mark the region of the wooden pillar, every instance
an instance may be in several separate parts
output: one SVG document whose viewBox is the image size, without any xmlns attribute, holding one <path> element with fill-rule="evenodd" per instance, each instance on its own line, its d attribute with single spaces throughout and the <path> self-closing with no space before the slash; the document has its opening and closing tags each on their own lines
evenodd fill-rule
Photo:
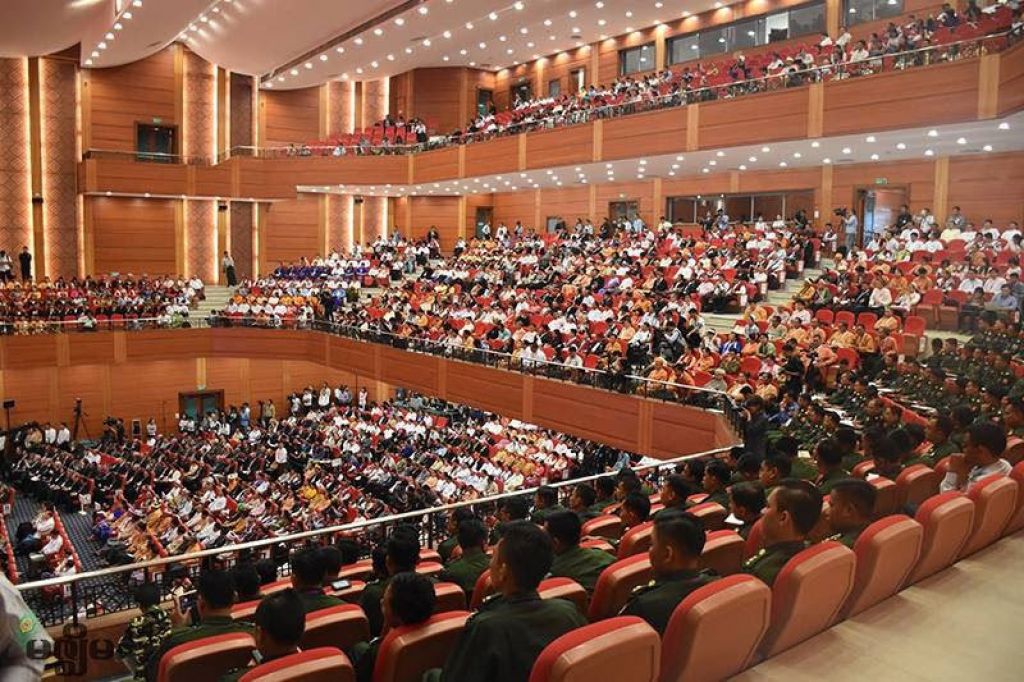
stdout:
<svg viewBox="0 0 1024 682">
<path fill-rule="evenodd" d="M 831 214 L 834 205 L 833 194 L 833 165 L 823 165 L 821 168 L 820 193 L 820 204 L 818 208 L 818 218 L 824 224 L 828 219 Z"/>
<path fill-rule="evenodd" d="M 43 195 L 42 178 L 42 137 L 41 65 L 39 57 L 34 57 L 27 60 L 28 74 L 28 87 L 29 153 L 31 212 L 31 227 L 27 241 L 27 245 L 32 256 L 33 276 L 37 280 L 47 275 Z M 15 249 L 10 255 L 14 262 L 14 271 L 17 275 L 21 271 L 17 261 L 19 249 Z"/>
<path fill-rule="evenodd" d="M 603 160 L 603 119 L 598 118 L 593 122 L 592 161 L 599 161 Z"/>
<path fill-rule="evenodd" d="M 812 138 L 822 137 L 823 132 L 824 104 L 824 87 L 823 83 L 819 82 L 810 84 L 808 90 L 808 99 L 807 137 Z"/>
<path fill-rule="evenodd" d="M 318 195 L 317 220 L 317 245 L 318 253 L 322 256 L 327 256 L 330 251 L 329 245 L 328 214 L 328 206 L 329 194 L 323 193 Z"/>
<path fill-rule="evenodd" d="M 686 151 L 696 151 L 699 147 L 699 125 L 700 105 L 696 103 L 686 105 L 686 115 L 687 119 L 686 128 Z"/>
<path fill-rule="evenodd" d="M 263 248 L 262 229 L 264 218 L 264 208 L 259 202 L 253 203 L 252 256 L 252 275 L 254 278 L 259 276 L 261 272 L 262 252 Z"/>
<path fill-rule="evenodd" d="M 990 119 L 996 117 L 998 110 L 998 103 L 1000 72 L 1000 61 L 1001 57 L 1000 53 L 982 55 L 979 61 L 979 73 L 978 77 L 979 85 L 978 94 L 977 115 L 978 119 Z"/>
<path fill-rule="evenodd" d="M 950 161 L 949 157 L 941 157 L 935 160 L 934 177 L 934 186 L 932 206 L 932 213 L 936 216 L 946 216 L 948 212 L 949 174 Z"/>
<path fill-rule="evenodd" d="M 467 216 L 467 199 L 465 195 L 461 195 L 458 199 L 457 223 L 458 235 L 463 238 L 467 238 L 467 230 L 466 226 Z"/>
<path fill-rule="evenodd" d="M 666 40 L 665 36 L 667 29 L 667 25 L 661 24 L 655 28 L 655 66 L 656 70 L 663 70 L 666 65 Z"/>
<path fill-rule="evenodd" d="M 318 89 L 318 110 L 319 115 L 318 128 L 318 139 L 323 140 L 331 136 L 330 123 L 331 99 L 330 82 L 321 85 Z"/>
<path fill-rule="evenodd" d="M 231 108 L 230 89 L 231 72 L 221 67 L 216 67 L 216 100 L 217 122 L 216 146 L 218 162 L 224 160 L 230 151 L 231 143 Z"/>
<path fill-rule="evenodd" d="M 652 182 L 652 213 L 649 225 L 655 225 L 659 221 L 660 216 L 664 214 L 663 189 L 663 180 L 659 177 L 655 177 Z"/>
<path fill-rule="evenodd" d="M 590 65 L 589 67 L 586 81 L 588 85 L 596 85 L 600 83 L 599 77 L 600 59 L 600 49 L 601 43 L 593 43 L 591 51 Z"/>
<path fill-rule="evenodd" d="M 174 43 L 173 48 L 173 72 L 174 120 L 178 127 L 178 154 L 186 154 L 186 146 L 185 142 L 188 138 L 189 133 L 185 116 L 185 59 L 184 46 L 180 43 Z M 179 270 L 179 274 L 183 271 Z"/>
<path fill-rule="evenodd" d="M 230 253 L 232 248 L 231 237 L 231 213 L 227 202 L 218 201 L 216 211 L 216 230 L 215 263 L 216 283 L 221 283 L 221 278 L 224 276 L 220 267 L 220 258 L 225 251 Z"/>
<path fill-rule="evenodd" d="M 839 27 L 846 23 L 842 16 L 844 3 L 840 0 L 825 0 L 825 7 L 826 12 L 825 23 L 827 33 L 833 38 L 838 37 L 839 31 Z"/>
<path fill-rule="evenodd" d="M 181 199 L 174 202 L 175 218 L 175 265 L 177 273 L 184 276 L 189 276 L 188 269 L 188 236 L 185 221 L 186 207 L 187 199 Z"/>
</svg>

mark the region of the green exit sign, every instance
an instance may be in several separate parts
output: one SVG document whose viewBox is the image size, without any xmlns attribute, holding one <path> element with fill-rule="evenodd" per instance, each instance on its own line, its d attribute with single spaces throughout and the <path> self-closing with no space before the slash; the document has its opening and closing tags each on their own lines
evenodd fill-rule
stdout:
<svg viewBox="0 0 1024 682">
<path fill-rule="evenodd" d="M 873 181 L 877 185 L 887 185 L 888 183 L 888 179 L 884 177 L 878 177 Z"/>
<path fill-rule="evenodd" d="M 153 117 L 151 122 L 155 125 L 160 125 L 162 122 L 162 118 L 158 117 Z"/>
</svg>

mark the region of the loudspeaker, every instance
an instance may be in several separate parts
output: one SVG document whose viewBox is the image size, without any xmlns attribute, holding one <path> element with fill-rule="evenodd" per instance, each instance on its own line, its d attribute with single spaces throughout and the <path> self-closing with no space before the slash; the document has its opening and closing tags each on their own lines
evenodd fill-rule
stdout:
<svg viewBox="0 0 1024 682">
<path fill-rule="evenodd" d="M 5 399 L 3 402 L 3 408 L 6 409 L 13 409 L 15 406 L 15 400 L 13 399 Z"/>
</svg>

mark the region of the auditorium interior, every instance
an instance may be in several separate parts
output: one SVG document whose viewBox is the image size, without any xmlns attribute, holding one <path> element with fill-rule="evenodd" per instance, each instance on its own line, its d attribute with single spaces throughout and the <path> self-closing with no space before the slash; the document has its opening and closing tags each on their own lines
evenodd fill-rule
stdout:
<svg viewBox="0 0 1024 682">
<path fill-rule="evenodd" d="M 505 682 L 921 679 L 1020 679 L 1013 633 L 1024 616 L 1019 577 L 1024 558 L 1024 13 L 1019 0 L 38 0 L 0 5 L 0 609 L 0 677 L 18 679 L 178 682 Z"/>
</svg>

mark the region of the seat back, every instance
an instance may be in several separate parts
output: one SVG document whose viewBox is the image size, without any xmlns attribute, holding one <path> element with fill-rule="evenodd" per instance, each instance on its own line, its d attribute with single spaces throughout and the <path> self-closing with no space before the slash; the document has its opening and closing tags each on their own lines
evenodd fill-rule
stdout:
<svg viewBox="0 0 1024 682">
<path fill-rule="evenodd" d="M 604 514 L 589 520 L 583 524 L 581 534 L 585 535 L 617 539 L 622 536 L 622 524 L 621 520 L 617 515 L 611 514 Z"/>
<path fill-rule="evenodd" d="M 924 534 L 920 558 L 910 577 L 908 584 L 912 584 L 944 569 L 952 564 L 965 544 L 972 530 L 975 511 L 974 501 L 954 490 L 928 498 L 918 509 L 914 519 L 923 526 Z"/>
<path fill-rule="evenodd" d="M 979 481 L 968 491 L 968 496 L 975 504 L 975 514 L 971 534 L 958 557 L 963 558 L 989 545 L 1000 537 L 1015 512 L 1018 493 L 1018 483 L 1007 476 L 993 475 Z"/>
<path fill-rule="evenodd" d="M 896 478 L 897 498 L 899 507 L 909 504 L 916 507 L 930 497 L 938 493 L 942 476 L 937 472 L 923 464 L 919 464 L 904 468 Z"/>
<path fill-rule="evenodd" d="M 541 653 L 534 664 L 528 682 L 590 682 L 596 679 L 606 679 L 618 682 L 657 682 L 661 650 L 661 642 L 656 631 L 640 618 L 627 616 L 608 619 L 573 630 L 552 641 Z"/>
<path fill-rule="evenodd" d="M 435 614 L 451 611 L 462 611 L 466 610 L 466 596 L 462 589 L 458 584 L 449 582 L 439 582 L 434 585 L 436 600 L 434 611 Z"/>
<path fill-rule="evenodd" d="M 764 544 L 763 527 L 763 519 L 758 519 L 751 528 L 745 543 L 744 559 L 750 558 L 763 548 Z"/>
<path fill-rule="evenodd" d="M 919 558 L 925 530 L 918 522 L 904 515 L 894 515 L 876 521 L 863 531 L 855 543 L 853 549 L 856 556 L 856 574 L 853 589 L 844 609 L 844 617 L 852 616 L 888 598 L 900 590 Z"/>
<path fill-rule="evenodd" d="M 618 558 L 621 559 L 637 554 L 645 552 L 649 549 L 651 542 L 651 538 L 653 527 L 653 521 L 648 521 L 632 528 L 624 534 L 620 542 L 618 550 Z"/>
<path fill-rule="evenodd" d="M 1018 485 L 1018 489 L 1016 509 L 1005 530 L 1003 535 L 1009 535 L 1024 528 L 1024 462 L 1019 462 L 1013 468 L 1009 476 L 1012 480 L 1016 481 Z"/>
<path fill-rule="evenodd" d="M 701 567 L 712 569 L 722 576 L 731 575 L 740 571 L 743 561 L 746 542 L 737 532 L 730 530 L 718 530 L 708 533 L 701 556 Z"/>
<path fill-rule="evenodd" d="M 578 583 L 570 578 L 562 577 L 555 577 L 543 580 L 538 587 L 537 592 L 542 599 L 565 599 L 574 603 L 582 614 L 587 614 L 588 596 L 585 589 Z"/>
<path fill-rule="evenodd" d="M 737 574 L 712 582 L 692 592 L 675 608 L 663 637 L 660 682 L 696 682 L 725 679 L 745 669 L 750 663 L 769 625 L 772 594 L 770 588 L 754 576 Z"/>
<path fill-rule="evenodd" d="M 158 665 L 158 682 L 216 682 L 227 670 L 245 666 L 249 661 L 256 644 L 253 638 L 249 633 L 229 633 L 192 641 L 172 648 L 163 654 Z"/>
<path fill-rule="evenodd" d="M 874 512 L 875 518 L 881 518 L 896 513 L 899 508 L 898 493 L 896 485 L 892 480 L 882 477 L 874 477 L 869 482 L 876 488 L 876 496 Z"/>
<path fill-rule="evenodd" d="M 300 645 L 303 650 L 321 647 L 333 647 L 348 651 L 357 642 L 368 641 L 370 636 L 368 620 L 360 606 L 351 604 L 343 604 L 306 613 L 306 627 Z"/>
<path fill-rule="evenodd" d="M 422 624 L 398 627 L 388 632 L 381 642 L 374 668 L 373 682 L 405 682 L 409 680 L 420 680 L 425 672 L 432 668 L 440 668 L 455 645 L 471 613 L 465 611 L 454 611 L 434 615 Z"/>
<path fill-rule="evenodd" d="M 724 529 L 726 519 L 729 511 L 717 503 L 713 502 L 705 502 L 693 506 L 688 511 L 695 516 L 701 519 L 705 530 L 712 531 Z"/>
<path fill-rule="evenodd" d="M 604 569 L 597 580 L 588 610 L 588 619 L 593 622 L 613 616 L 619 612 L 629 599 L 633 589 L 649 582 L 653 577 L 653 570 L 647 554 L 638 554 L 615 562 Z"/>
<path fill-rule="evenodd" d="M 355 672 L 351 663 L 346 655 L 337 648 L 323 647 L 303 651 L 254 667 L 243 675 L 238 682 L 356 682 Z"/>
<path fill-rule="evenodd" d="M 855 556 L 852 551 L 838 542 L 826 541 L 807 548 L 789 560 L 778 575 L 772 588 L 772 605 L 771 624 L 761 645 L 761 651 L 768 658 L 807 639 L 829 627 L 835 621 L 853 586 L 855 574 Z"/>
<path fill-rule="evenodd" d="M 490 569 L 486 569 L 478 578 L 475 584 L 472 596 L 471 597 L 469 606 L 470 610 L 477 610 L 486 598 L 492 594 L 494 589 L 490 579 Z"/>
</svg>

